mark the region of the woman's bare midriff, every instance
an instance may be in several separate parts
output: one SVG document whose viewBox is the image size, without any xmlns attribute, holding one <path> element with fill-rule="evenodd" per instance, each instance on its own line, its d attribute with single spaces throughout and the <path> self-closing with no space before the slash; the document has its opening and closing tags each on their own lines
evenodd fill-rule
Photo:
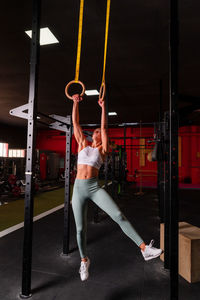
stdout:
<svg viewBox="0 0 200 300">
<path fill-rule="evenodd" d="M 94 177 L 98 177 L 99 170 L 91 166 L 82 164 L 78 164 L 77 167 L 77 174 L 76 178 L 79 179 L 88 179 Z"/>
</svg>

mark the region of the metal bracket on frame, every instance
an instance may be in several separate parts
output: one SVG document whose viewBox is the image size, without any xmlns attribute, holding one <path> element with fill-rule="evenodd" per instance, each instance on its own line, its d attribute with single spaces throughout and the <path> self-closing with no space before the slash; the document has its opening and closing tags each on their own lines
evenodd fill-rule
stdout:
<svg viewBox="0 0 200 300">
<path fill-rule="evenodd" d="M 67 132 L 70 130 L 71 122 L 70 124 L 70 119 L 69 117 L 65 117 L 53 114 L 49 116 L 53 118 L 57 120 L 59 120 L 55 122 L 50 124 L 49 127 L 60 131 Z M 65 123 L 66 125 L 62 124 Z M 61 122 L 63 123 L 60 123 Z"/>
<path fill-rule="evenodd" d="M 30 119 L 31 117 L 29 112 L 29 108 L 30 106 L 28 102 L 27 104 L 14 108 L 11 110 L 9 112 L 10 115 L 18 117 L 25 119 Z M 25 111 L 27 111 L 28 110 L 27 114 Z"/>
</svg>

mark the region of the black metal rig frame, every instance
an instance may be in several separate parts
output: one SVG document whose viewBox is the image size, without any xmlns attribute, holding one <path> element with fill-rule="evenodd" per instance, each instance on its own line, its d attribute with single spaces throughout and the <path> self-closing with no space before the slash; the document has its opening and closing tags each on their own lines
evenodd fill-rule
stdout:
<svg viewBox="0 0 200 300">
<path fill-rule="evenodd" d="M 32 30 L 31 49 L 30 71 L 29 92 L 29 99 L 27 104 L 18 107 L 11 110 L 10 114 L 17 117 L 27 119 L 27 142 L 26 165 L 25 177 L 26 179 L 25 200 L 24 221 L 24 232 L 23 255 L 22 278 L 22 288 L 20 297 L 24 299 L 31 297 L 31 279 L 32 257 L 32 242 L 33 222 L 34 192 L 34 176 L 35 156 L 34 158 L 36 135 L 36 124 L 37 122 L 48 125 L 50 128 L 65 132 L 66 134 L 66 149 L 65 172 L 65 191 L 64 214 L 64 223 L 63 254 L 68 256 L 69 250 L 69 237 L 70 203 L 70 165 L 71 147 L 72 125 L 71 117 L 70 115 L 66 117 L 55 115 L 50 115 L 50 116 L 37 112 L 37 101 L 38 79 L 39 53 L 40 23 L 40 12 L 41 0 L 33 0 Z M 39 115 L 54 121 L 53 123 L 47 124 L 39 120 L 38 121 Z"/>
<path fill-rule="evenodd" d="M 169 87 L 170 92 L 169 99 L 169 209 L 170 213 L 169 226 L 169 232 L 170 240 L 169 244 L 170 252 L 170 296 L 172 300 L 177 300 L 179 296 L 178 273 L 178 230 L 179 212 L 178 189 L 178 130 L 179 126 L 178 109 L 178 57 L 179 31 L 178 8 L 179 0 L 170 0 L 170 28 L 169 61 L 170 68 Z"/>
<path fill-rule="evenodd" d="M 178 238 L 179 210 L 178 187 L 178 132 L 179 126 L 178 103 L 178 57 L 179 31 L 178 8 L 178 0 L 170 0 L 170 15 L 169 38 L 169 112 L 165 112 L 164 117 L 164 126 L 159 128 L 161 140 L 163 140 L 164 163 L 162 160 L 158 165 L 159 183 L 158 181 L 160 200 L 160 215 L 161 221 L 165 223 L 164 232 L 164 240 L 165 256 L 164 267 L 169 270 L 170 278 L 170 300 L 178 300 L 179 296 L 179 284 L 178 277 L 179 279 L 178 266 Z M 162 90 L 161 93 L 160 105 L 161 107 L 162 95 Z M 161 83 L 161 91 L 162 89 L 162 81 Z"/>
<path fill-rule="evenodd" d="M 160 199 L 160 215 L 161 221 L 165 223 L 164 232 L 165 257 L 164 268 L 169 270 L 170 278 L 170 300 L 178 300 L 179 296 L 179 284 L 178 277 L 179 279 L 178 266 L 178 251 L 179 253 L 178 244 L 179 205 L 178 192 L 178 132 L 179 126 L 178 103 L 178 56 L 179 32 L 178 7 L 179 0 L 170 0 L 170 15 L 169 38 L 169 112 L 164 113 L 164 126 L 160 126 L 159 130 L 160 132 L 160 137 L 163 141 L 164 163 L 162 160 L 158 165 L 158 175 L 159 173 L 158 183 Z M 162 104 L 162 81 L 160 84 L 160 111 Z M 162 119 L 160 113 L 160 120 Z"/>
</svg>

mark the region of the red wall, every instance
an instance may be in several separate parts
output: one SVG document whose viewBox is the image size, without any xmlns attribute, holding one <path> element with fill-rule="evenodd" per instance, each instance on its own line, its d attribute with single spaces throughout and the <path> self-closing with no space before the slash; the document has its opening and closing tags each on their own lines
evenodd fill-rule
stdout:
<svg viewBox="0 0 200 300">
<path fill-rule="evenodd" d="M 65 157 L 66 141 L 65 135 L 62 135 L 64 134 L 60 132 L 55 130 L 40 130 L 37 135 L 36 148 L 40 150 L 46 150 L 59 153 L 61 157 Z M 77 151 L 77 144 L 73 136 L 72 141 L 72 153 L 76 153 Z"/>
<path fill-rule="evenodd" d="M 180 128 L 179 135 L 181 139 L 181 158 L 179 170 L 179 178 L 181 182 L 184 182 L 189 181 L 194 184 L 199 184 L 200 182 L 200 127 L 198 126 L 186 126 L 188 127 L 184 127 Z"/>
<path fill-rule="evenodd" d="M 181 127 L 179 131 L 179 143 L 180 147 L 179 164 L 179 182 L 186 182 L 196 184 L 200 184 L 200 127 L 196 126 L 188 126 L 186 127 Z M 153 183 L 157 181 L 156 170 L 157 172 L 157 162 L 149 162 L 147 158 L 147 152 L 154 144 L 147 143 L 149 139 L 145 139 L 145 148 L 146 148 L 144 156 L 144 166 L 140 166 L 140 160 L 141 150 L 139 149 L 140 139 L 126 139 L 127 151 L 127 158 L 128 180 L 132 180 L 134 175 L 135 169 L 140 170 L 139 173 L 142 174 L 142 182 L 151 182 Z M 65 157 L 65 147 L 66 141 L 65 136 L 61 132 L 53 130 L 39 130 L 37 137 L 37 149 L 43 150 L 47 150 L 59 153 L 61 157 Z M 142 128 L 141 133 L 139 128 L 135 128 L 131 127 L 126 129 L 126 136 L 129 137 L 149 137 L 153 137 L 154 132 L 153 128 Z M 109 128 L 109 136 L 111 141 L 115 141 L 116 144 L 120 145 L 124 145 L 123 135 L 124 137 L 124 128 Z M 72 153 L 77 153 L 77 144 L 73 135 L 72 142 Z M 117 139 L 118 137 L 122 137 L 122 139 Z M 140 177 L 137 177 L 138 182 Z"/>
</svg>

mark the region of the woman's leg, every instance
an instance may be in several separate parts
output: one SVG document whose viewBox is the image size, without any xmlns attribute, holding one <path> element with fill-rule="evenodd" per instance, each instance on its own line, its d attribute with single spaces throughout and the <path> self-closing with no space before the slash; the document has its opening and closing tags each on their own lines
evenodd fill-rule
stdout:
<svg viewBox="0 0 200 300">
<path fill-rule="evenodd" d="M 88 203 L 87 199 L 78 189 L 75 184 L 72 199 L 72 204 L 73 212 L 75 220 L 77 235 L 77 242 L 81 258 L 83 259 L 87 257 L 86 249 L 86 245 L 87 221 L 87 209 Z"/>
<path fill-rule="evenodd" d="M 116 204 L 107 192 L 101 188 L 99 188 L 96 192 L 92 194 L 91 199 L 95 204 L 96 204 L 110 216 L 121 228 L 126 235 L 131 239 L 139 246 L 144 245 L 145 248 L 145 246 L 144 242 L 142 239 L 127 219 L 122 213 Z"/>
</svg>

